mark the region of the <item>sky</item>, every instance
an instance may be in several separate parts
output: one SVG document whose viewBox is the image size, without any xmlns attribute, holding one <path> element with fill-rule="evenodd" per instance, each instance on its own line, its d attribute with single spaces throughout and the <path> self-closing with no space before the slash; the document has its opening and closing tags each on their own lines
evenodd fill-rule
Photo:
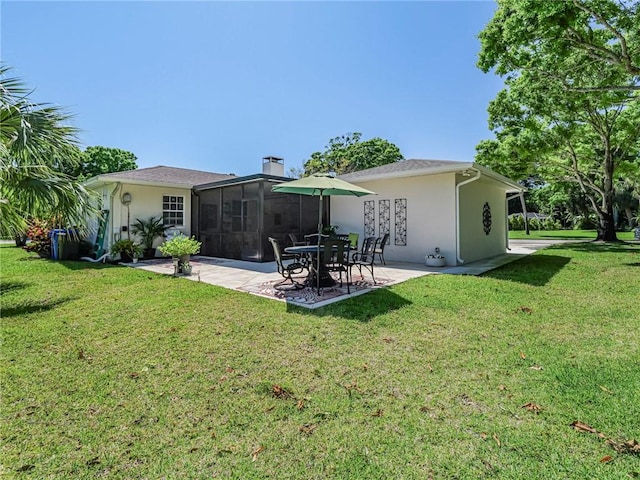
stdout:
<svg viewBox="0 0 640 480">
<path fill-rule="evenodd" d="M 300 168 L 313 152 L 323 151 L 330 139 L 351 132 L 360 132 L 364 141 L 378 136 L 398 146 L 405 158 L 473 161 L 477 142 L 493 136 L 487 126 L 487 106 L 504 84 L 498 76 L 481 72 L 475 65 L 480 47 L 477 35 L 492 18 L 496 5 L 489 1 L 357 2 L 224 2 L 110 1 L 43 2 L 0 0 L 0 58 L 32 89 L 31 100 L 64 106 L 72 115 L 83 147 L 95 145 L 125 149 L 136 154 L 139 168 L 162 165 L 241 175 L 260 173 L 263 156 L 284 157 L 285 169 Z"/>
</svg>

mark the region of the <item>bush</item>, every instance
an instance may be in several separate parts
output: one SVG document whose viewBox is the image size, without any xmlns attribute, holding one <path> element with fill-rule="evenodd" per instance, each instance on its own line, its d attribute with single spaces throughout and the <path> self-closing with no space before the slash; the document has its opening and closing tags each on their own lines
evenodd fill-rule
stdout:
<svg viewBox="0 0 640 480">
<path fill-rule="evenodd" d="M 47 222 L 40 220 L 33 220 L 28 223 L 27 236 L 31 241 L 25 246 L 23 248 L 28 251 L 37 253 L 42 257 L 50 258 L 51 252 L 51 240 L 49 235 L 51 230 Z"/>
<path fill-rule="evenodd" d="M 179 257 L 187 255 L 195 255 L 199 253 L 202 242 L 197 241 L 194 237 L 188 238 L 184 234 L 180 234 L 163 243 L 158 249 L 162 254 L 174 257 Z"/>
</svg>

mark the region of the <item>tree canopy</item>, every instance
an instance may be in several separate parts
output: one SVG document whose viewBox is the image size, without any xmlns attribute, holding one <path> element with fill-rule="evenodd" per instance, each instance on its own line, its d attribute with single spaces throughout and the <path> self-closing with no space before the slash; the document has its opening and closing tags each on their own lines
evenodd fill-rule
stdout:
<svg viewBox="0 0 640 480">
<path fill-rule="evenodd" d="M 113 148 L 101 146 L 89 146 L 84 151 L 79 153 L 79 161 L 72 170 L 68 172 L 71 175 L 83 179 L 87 179 L 97 175 L 136 169 L 137 165 L 136 161 L 137 157 L 131 152 L 117 148 Z"/>
<path fill-rule="evenodd" d="M 34 218 L 45 219 L 53 224 L 68 226 L 80 226 L 84 224 L 86 214 L 93 211 L 89 192 L 77 181 L 59 170 L 76 167 L 78 161 L 77 150 L 77 130 L 69 124 L 71 116 L 59 107 L 46 104 L 37 104 L 29 101 L 29 91 L 20 79 L 9 77 L 9 67 L 0 65 L 0 234 L 4 236 L 20 235 L 26 230 L 27 221 Z"/>
<path fill-rule="evenodd" d="M 334 172 L 338 174 L 348 173 L 404 160 L 399 148 L 386 140 L 377 137 L 361 142 L 361 133 L 355 132 L 342 135 L 331 139 L 323 152 L 314 152 L 304 164 L 304 175 L 310 175 L 314 173 L 323 173 Z"/>
<path fill-rule="evenodd" d="M 555 2 L 539 2 L 531 0 L 499 0 L 495 16 L 480 35 L 482 47 L 478 65 L 486 72 L 494 68 L 497 73 L 505 77 L 505 87 L 489 105 L 489 125 L 496 135 L 496 139 L 481 141 L 477 148 L 479 162 L 515 179 L 522 179 L 534 174 L 546 181 L 576 182 L 599 219 L 598 239 L 616 240 L 613 212 L 616 179 L 620 177 L 637 177 L 639 169 L 640 140 L 640 112 L 638 84 L 638 74 L 634 73 L 638 58 L 637 25 L 633 20 L 638 14 L 636 6 L 607 0 L 566 0 Z M 606 54 L 605 50 L 617 52 L 617 56 Z"/>
</svg>

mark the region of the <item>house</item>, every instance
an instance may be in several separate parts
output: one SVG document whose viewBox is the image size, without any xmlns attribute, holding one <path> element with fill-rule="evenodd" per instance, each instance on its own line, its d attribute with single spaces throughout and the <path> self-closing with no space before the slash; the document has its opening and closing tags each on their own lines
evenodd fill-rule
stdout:
<svg viewBox="0 0 640 480">
<path fill-rule="evenodd" d="M 152 216 L 162 216 L 165 225 L 173 225 L 176 230 L 189 236 L 193 233 L 191 229 L 192 207 L 192 189 L 194 185 L 236 178 L 235 176 L 173 167 L 157 166 L 148 168 L 99 175 L 91 178 L 84 182 L 85 187 L 97 193 L 99 205 L 104 214 L 104 219 L 95 229 L 97 238 L 95 239 L 96 251 L 107 251 L 114 242 L 129 235 L 130 228 L 137 218 L 146 219 Z M 160 244 L 162 239 L 156 239 L 156 245 Z"/>
<path fill-rule="evenodd" d="M 377 197 L 331 197 L 331 224 L 339 226 L 339 233 L 357 232 L 361 235 L 382 237 L 386 232 L 390 233 L 390 239 L 385 248 L 385 259 L 390 260 L 423 263 L 426 255 L 438 253 L 444 256 L 447 266 L 471 262 L 505 253 L 508 247 L 507 196 L 521 196 L 526 189 L 513 181 L 473 162 L 465 162 L 412 159 L 342 175 L 342 179 L 376 192 Z"/>
<path fill-rule="evenodd" d="M 162 166 L 99 175 L 86 181 L 84 186 L 97 193 L 104 219 L 94 227 L 96 252 L 107 252 L 115 241 L 130 236 L 130 229 L 137 219 L 146 219 L 152 216 L 162 217 L 164 225 L 170 225 L 173 233 L 182 233 L 188 236 L 194 235 L 202 242 L 201 255 L 257 261 L 273 261 L 273 252 L 268 240 L 271 235 L 285 245 L 289 233 L 305 234 L 317 230 L 318 202 L 313 198 L 271 192 L 271 184 L 289 181 L 284 175 L 283 158 L 264 156 L 261 174 L 238 177 L 232 174 L 223 174 Z M 158 246 L 163 239 L 157 238 L 154 246 Z"/>
<path fill-rule="evenodd" d="M 113 242 L 128 236 L 131 225 L 137 220 L 161 215 L 164 224 L 188 236 L 194 235 L 202 242 L 201 255 L 261 262 L 273 260 L 273 252 L 267 238 L 274 237 L 286 246 L 289 232 L 299 236 L 317 231 L 318 197 L 271 192 L 271 185 L 292 180 L 284 176 L 284 166 L 280 157 L 263 157 L 262 174 L 239 176 L 162 166 L 100 175 L 86 181 L 84 186 L 97 192 L 105 217 L 98 227 L 95 242 L 99 250 L 108 251 Z M 360 237 L 391 235 L 384 254 L 387 260 L 423 263 L 425 255 L 438 253 L 444 256 L 448 265 L 462 264 L 505 253 L 508 245 L 507 199 L 509 195 L 521 196 L 526 188 L 473 162 L 422 160 L 407 160 L 340 176 L 345 180 L 376 192 L 378 196 L 352 197 L 330 196 L 325 203 L 323 224 L 340 226 L 339 233 L 359 232 Z"/>
</svg>

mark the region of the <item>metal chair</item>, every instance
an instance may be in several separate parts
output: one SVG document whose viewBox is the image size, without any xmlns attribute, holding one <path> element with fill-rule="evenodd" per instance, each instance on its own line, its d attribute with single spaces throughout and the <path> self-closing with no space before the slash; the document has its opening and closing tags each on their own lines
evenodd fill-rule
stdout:
<svg viewBox="0 0 640 480">
<path fill-rule="evenodd" d="M 272 245 L 274 251 L 274 255 L 279 275 L 284 276 L 284 280 L 274 285 L 275 290 L 284 290 L 286 281 L 292 282 L 289 288 L 298 289 L 304 288 L 304 285 L 295 281 L 292 276 L 293 275 L 301 274 L 306 269 L 306 265 L 296 260 L 291 263 L 285 264 L 283 260 L 283 255 L 281 251 L 280 246 L 277 240 L 269 236 L 269 240 Z"/>
<path fill-rule="evenodd" d="M 317 245 L 318 243 L 318 234 L 316 233 L 314 234 L 309 234 L 304 236 L 307 245 Z M 325 240 L 329 238 L 329 235 L 321 234 L 320 237 L 320 244 L 324 243 Z"/>
<path fill-rule="evenodd" d="M 349 267 L 350 272 L 353 266 L 357 266 L 362 277 L 362 267 L 367 268 L 371 273 L 373 282 L 375 285 L 374 268 L 375 251 L 378 244 L 379 238 L 373 237 L 368 237 L 364 239 L 362 247 L 360 251 L 353 254 Z"/>
<path fill-rule="evenodd" d="M 307 245 L 307 242 L 298 240 L 297 235 L 293 233 L 289 233 L 288 236 L 292 244 L 292 246 L 302 246 Z"/>
<path fill-rule="evenodd" d="M 374 253 L 378 255 L 383 265 L 387 265 L 386 264 L 384 257 L 384 251 L 385 247 L 388 242 L 390 237 L 390 233 L 385 233 L 384 235 L 378 244 L 376 248 Z"/>
<path fill-rule="evenodd" d="M 344 240 L 331 238 L 326 240 L 320 250 L 321 258 L 320 260 L 322 269 L 329 272 L 338 272 L 340 276 L 340 286 L 343 287 L 342 273 L 344 272 L 346 277 L 348 294 L 350 294 L 350 275 L 349 248 L 350 244 L 348 240 Z"/>
</svg>

